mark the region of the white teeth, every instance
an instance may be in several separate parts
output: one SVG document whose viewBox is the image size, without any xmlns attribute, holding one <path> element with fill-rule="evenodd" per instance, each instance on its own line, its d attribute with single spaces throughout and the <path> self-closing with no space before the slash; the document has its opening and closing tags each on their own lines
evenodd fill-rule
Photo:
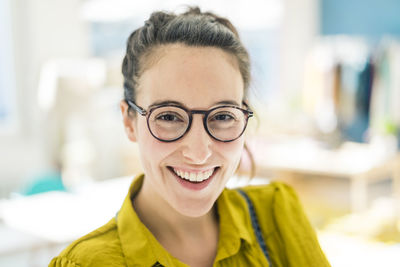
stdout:
<svg viewBox="0 0 400 267">
<path fill-rule="evenodd" d="M 190 172 L 173 169 L 176 174 L 180 177 L 184 179 L 188 180 L 192 182 L 201 182 L 207 179 L 213 174 L 214 170 L 215 169 L 211 169 L 207 171 L 201 172 Z"/>
</svg>

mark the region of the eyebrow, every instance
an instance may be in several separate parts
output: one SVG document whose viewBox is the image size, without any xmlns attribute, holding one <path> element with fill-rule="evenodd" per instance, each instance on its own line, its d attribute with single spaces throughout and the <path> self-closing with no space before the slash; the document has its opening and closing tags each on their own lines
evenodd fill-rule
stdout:
<svg viewBox="0 0 400 267">
<path fill-rule="evenodd" d="M 178 101 L 169 100 L 165 100 L 163 101 L 157 101 L 152 104 L 148 107 L 148 109 L 162 105 L 176 105 L 184 107 L 188 107 L 182 103 Z M 240 106 L 236 101 L 230 100 L 222 100 L 224 101 L 219 101 L 213 104 L 213 106 L 220 105 L 229 105 Z"/>
</svg>

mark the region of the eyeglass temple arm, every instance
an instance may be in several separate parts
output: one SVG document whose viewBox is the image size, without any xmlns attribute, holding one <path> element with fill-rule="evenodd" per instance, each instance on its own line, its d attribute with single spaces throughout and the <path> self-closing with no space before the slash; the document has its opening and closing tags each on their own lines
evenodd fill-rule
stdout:
<svg viewBox="0 0 400 267">
<path fill-rule="evenodd" d="M 248 117 L 253 117 L 254 112 L 252 111 L 246 101 L 243 100 L 242 102 L 246 107 L 246 109 L 248 113 Z"/>
<path fill-rule="evenodd" d="M 147 111 L 137 105 L 133 102 L 129 100 L 127 100 L 125 101 L 129 104 L 128 105 L 134 109 L 140 114 L 144 116 L 147 114 Z"/>
</svg>

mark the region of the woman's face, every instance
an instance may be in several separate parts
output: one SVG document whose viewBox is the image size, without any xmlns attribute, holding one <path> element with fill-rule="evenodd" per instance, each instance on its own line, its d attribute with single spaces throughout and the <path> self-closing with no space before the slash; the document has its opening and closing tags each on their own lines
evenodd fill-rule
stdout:
<svg viewBox="0 0 400 267">
<path fill-rule="evenodd" d="M 152 195 L 153 201 L 163 201 L 182 215 L 193 217 L 202 216 L 209 211 L 224 188 L 225 184 L 235 171 L 240 160 L 244 143 L 243 136 L 234 141 L 225 143 L 217 141 L 209 136 L 203 126 L 203 115 L 197 114 L 193 115 L 193 120 L 190 130 L 180 139 L 171 143 L 162 142 L 154 138 L 149 131 L 145 117 L 138 114 L 133 118 L 128 120 L 125 113 L 125 125 L 131 133 L 130 140 L 138 142 L 145 178 L 142 189 L 143 193 Z M 174 101 L 189 109 L 198 109 L 207 110 L 227 102 L 240 106 L 243 98 L 243 81 L 237 64 L 232 56 L 220 49 L 208 47 L 191 47 L 176 44 L 165 46 L 157 51 L 156 58 L 143 73 L 139 80 L 139 86 L 136 99 L 136 104 L 147 110 L 150 105 L 167 101 Z M 192 183 L 178 175 L 186 177 L 196 176 L 206 180 L 200 183 Z"/>
</svg>

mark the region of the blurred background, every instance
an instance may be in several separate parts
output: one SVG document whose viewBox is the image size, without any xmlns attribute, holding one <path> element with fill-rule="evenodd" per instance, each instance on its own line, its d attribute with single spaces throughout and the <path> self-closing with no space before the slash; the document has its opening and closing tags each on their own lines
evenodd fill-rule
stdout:
<svg viewBox="0 0 400 267">
<path fill-rule="evenodd" d="M 400 244 L 400 30 L 400 2 L 396 0 L 236 0 L 202 1 L 156 0 L 140 1 L 114 0 L 0 0 L 0 266 L 44 266 L 70 242 L 107 222 L 118 210 L 133 177 L 141 172 L 137 147 L 125 137 L 118 105 L 123 96 L 121 66 L 127 38 L 154 10 L 183 11 L 186 5 L 194 5 L 227 17 L 238 27 L 241 37 L 251 56 L 253 80 L 250 99 L 258 118 L 250 126 L 246 136 L 256 162 L 256 176 L 250 183 L 267 183 L 272 180 L 282 180 L 294 186 L 312 223 L 316 228 L 322 247 L 333 266 L 399 266 Z M 238 175 L 228 186 L 243 185 L 250 170 L 249 157 L 244 156 Z"/>
</svg>

